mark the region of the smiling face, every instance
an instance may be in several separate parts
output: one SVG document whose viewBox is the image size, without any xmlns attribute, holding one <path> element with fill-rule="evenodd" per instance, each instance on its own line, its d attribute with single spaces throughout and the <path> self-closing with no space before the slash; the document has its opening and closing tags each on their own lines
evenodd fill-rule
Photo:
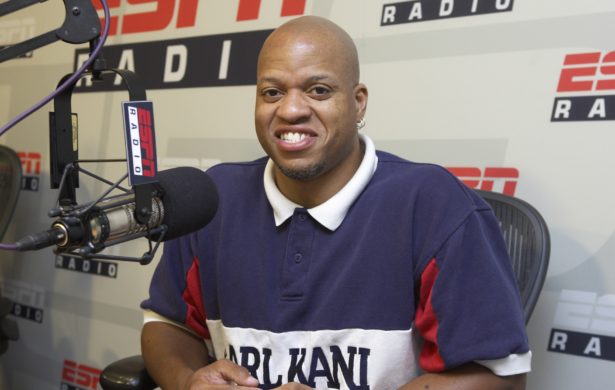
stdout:
<svg viewBox="0 0 615 390">
<path fill-rule="evenodd" d="M 358 62 L 354 45 L 345 32 L 327 20 L 313 17 L 304 17 L 290 22 L 278 29 L 267 39 L 259 56 L 257 75 L 257 90 L 255 116 L 257 136 L 263 148 L 276 164 L 276 182 L 291 180 L 306 182 L 318 180 L 340 182 L 339 189 L 351 178 L 361 161 L 362 155 L 356 124 L 363 117 L 367 101 L 367 91 L 364 85 L 358 83 Z"/>
</svg>

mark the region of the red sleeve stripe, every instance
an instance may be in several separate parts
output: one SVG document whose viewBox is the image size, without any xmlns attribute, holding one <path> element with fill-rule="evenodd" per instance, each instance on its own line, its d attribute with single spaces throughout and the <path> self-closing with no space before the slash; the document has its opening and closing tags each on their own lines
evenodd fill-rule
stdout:
<svg viewBox="0 0 615 390">
<path fill-rule="evenodd" d="M 428 372 L 439 372 L 445 369 L 444 361 L 440 353 L 437 340 L 439 323 L 432 304 L 433 287 L 438 275 L 439 270 L 434 257 L 422 273 L 421 278 L 418 307 L 417 307 L 415 319 L 415 327 L 424 340 L 423 346 L 419 358 L 419 363 L 422 369 Z"/>
<path fill-rule="evenodd" d="M 201 288 L 201 284 L 199 274 L 199 265 L 198 258 L 195 257 L 186 276 L 186 287 L 182 295 L 182 297 L 187 306 L 187 311 L 185 320 L 185 324 L 205 339 L 211 339 L 206 323 L 206 315 L 202 299 Z"/>
</svg>

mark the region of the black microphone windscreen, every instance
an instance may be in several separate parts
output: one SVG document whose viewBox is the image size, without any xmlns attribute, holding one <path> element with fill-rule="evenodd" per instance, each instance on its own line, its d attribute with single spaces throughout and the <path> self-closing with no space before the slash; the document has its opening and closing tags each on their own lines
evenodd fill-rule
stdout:
<svg viewBox="0 0 615 390">
<path fill-rule="evenodd" d="M 218 205 L 218 192 L 212 179 L 200 169 L 192 167 L 179 167 L 158 172 L 158 185 L 163 190 L 162 200 L 164 207 L 164 213 L 163 224 L 167 225 L 168 231 L 164 237 L 165 241 L 193 232 L 205 226 L 212 220 L 216 213 Z"/>
</svg>

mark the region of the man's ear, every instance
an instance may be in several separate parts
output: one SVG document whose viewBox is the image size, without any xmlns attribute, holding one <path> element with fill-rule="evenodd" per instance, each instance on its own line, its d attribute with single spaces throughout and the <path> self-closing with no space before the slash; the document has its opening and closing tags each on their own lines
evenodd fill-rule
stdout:
<svg viewBox="0 0 615 390">
<path fill-rule="evenodd" d="M 356 118 L 357 122 L 364 118 L 367 109 L 368 93 L 367 87 L 364 84 L 360 83 L 355 86 L 354 91 L 355 100 L 356 106 Z"/>
</svg>

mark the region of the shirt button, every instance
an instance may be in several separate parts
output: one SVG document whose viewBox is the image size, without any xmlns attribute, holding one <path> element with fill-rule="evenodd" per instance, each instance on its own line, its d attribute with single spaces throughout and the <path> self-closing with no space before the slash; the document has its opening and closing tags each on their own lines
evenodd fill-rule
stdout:
<svg viewBox="0 0 615 390">
<path fill-rule="evenodd" d="M 306 215 L 302 214 L 299 216 L 300 221 L 305 221 L 306 219 Z"/>
<path fill-rule="evenodd" d="M 301 253 L 297 253 L 294 255 L 294 259 L 296 263 L 300 263 L 302 260 L 302 255 Z"/>
</svg>

